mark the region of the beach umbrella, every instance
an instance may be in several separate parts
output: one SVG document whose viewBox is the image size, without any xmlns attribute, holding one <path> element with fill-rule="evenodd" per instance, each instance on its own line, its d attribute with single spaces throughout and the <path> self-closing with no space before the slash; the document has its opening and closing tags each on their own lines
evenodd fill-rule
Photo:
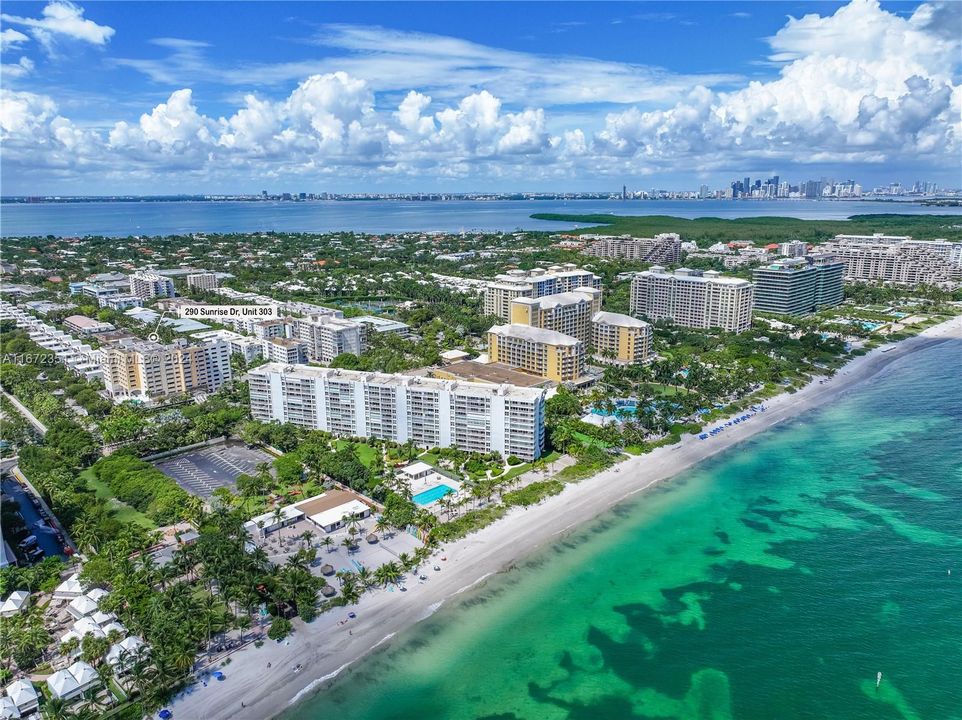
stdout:
<svg viewBox="0 0 962 720">
<path fill-rule="evenodd" d="M 321 594 L 328 598 L 336 595 L 336 591 L 331 585 L 326 585 L 321 588 Z"/>
<path fill-rule="evenodd" d="M 378 536 L 372 533 L 367 536 L 366 541 L 370 544 L 376 544 L 378 541 Z"/>
<path fill-rule="evenodd" d="M 336 572 L 331 564 L 326 564 L 321 567 L 321 574 L 325 576 L 331 576 Z"/>
</svg>

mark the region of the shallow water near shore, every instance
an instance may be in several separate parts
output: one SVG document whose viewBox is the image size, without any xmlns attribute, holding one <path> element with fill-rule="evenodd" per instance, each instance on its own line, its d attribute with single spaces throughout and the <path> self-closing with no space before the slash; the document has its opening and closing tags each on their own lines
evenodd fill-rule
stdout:
<svg viewBox="0 0 962 720">
<path fill-rule="evenodd" d="M 857 720 L 962 718 L 962 446 L 961 342 L 950 341 L 910 354 L 836 402 L 781 425 L 622 506 L 445 606 L 436 615 L 394 639 L 390 648 L 352 666 L 330 687 L 287 712 L 285 720 L 339 718 L 553 720 L 657 718 L 845 718 Z"/>
</svg>

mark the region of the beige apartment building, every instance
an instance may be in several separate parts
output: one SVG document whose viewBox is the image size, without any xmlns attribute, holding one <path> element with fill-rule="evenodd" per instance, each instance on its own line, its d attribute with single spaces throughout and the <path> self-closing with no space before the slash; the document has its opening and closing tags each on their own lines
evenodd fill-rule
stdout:
<svg viewBox="0 0 962 720">
<path fill-rule="evenodd" d="M 484 312 L 488 315 L 495 315 L 506 321 L 511 321 L 511 302 L 517 298 L 538 298 L 554 294 L 570 292 L 583 287 L 601 290 L 601 278 L 593 273 L 568 262 L 567 264 L 529 270 L 512 270 L 506 273 L 497 275 L 485 288 L 484 299 Z"/>
<path fill-rule="evenodd" d="M 845 279 L 862 281 L 877 281 L 911 285 L 926 284 L 941 285 L 958 283 L 962 278 L 962 243 L 953 243 L 946 240 L 921 241 L 907 236 L 890 236 L 876 234 L 871 236 L 837 235 L 833 241 L 818 248 L 834 255 L 845 264 Z"/>
<path fill-rule="evenodd" d="M 679 235 L 675 233 L 663 233 L 650 238 L 638 238 L 627 235 L 617 236 L 601 236 L 584 249 L 584 254 L 595 257 L 613 259 L 625 259 L 651 263 L 672 264 L 680 262 L 682 241 Z"/>
<path fill-rule="evenodd" d="M 584 374 L 585 362 L 585 345 L 578 339 L 555 331 L 518 324 L 507 324 L 491 327 L 488 333 L 489 359 L 493 362 L 506 364 L 559 383 L 577 380 Z"/>
<path fill-rule="evenodd" d="M 216 274 L 212 272 L 205 272 L 201 273 L 191 273 L 187 275 L 186 280 L 187 287 L 191 289 L 206 290 L 212 290 L 218 287 L 218 282 Z"/>
<path fill-rule="evenodd" d="M 191 394 L 197 392 L 213 392 L 231 379 L 230 356 L 230 344 L 220 339 L 190 345 L 182 340 L 168 345 L 142 340 L 122 340 L 105 346 L 102 350 L 104 362 L 103 375 L 106 388 L 114 397 L 128 397 L 150 399 L 179 394 Z"/>
<path fill-rule="evenodd" d="M 587 345 L 591 338 L 591 317 L 601 309 L 601 291 L 590 287 L 583 287 L 571 292 L 561 293 L 534 298 L 517 298 L 511 301 L 510 323 L 551 330 L 576 338 Z"/>
<path fill-rule="evenodd" d="M 677 325 L 695 328 L 717 328 L 736 333 L 749 329 L 751 325 L 754 291 L 753 285 L 748 281 L 724 276 L 715 271 L 701 271 L 682 268 L 670 274 L 663 266 L 653 266 L 648 270 L 636 274 L 632 281 L 630 306 L 633 314 L 643 316 L 651 320 L 669 319 Z"/>
<path fill-rule="evenodd" d="M 601 311 L 594 314 L 592 318 L 592 345 L 595 357 L 599 362 L 623 365 L 647 362 L 652 356 L 652 344 L 653 332 L 650 324 L 628 315 Z"/>
</svg>

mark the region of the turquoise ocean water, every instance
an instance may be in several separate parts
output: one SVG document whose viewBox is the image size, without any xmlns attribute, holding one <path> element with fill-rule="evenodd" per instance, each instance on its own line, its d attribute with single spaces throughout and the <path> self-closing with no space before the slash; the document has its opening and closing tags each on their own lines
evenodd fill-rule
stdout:
<svg viewBox="0 0 962 720">
<path fill-rule="evenodd" d="M 916 720 L 962 718 L 962 343 L 949 341 L 900 360 L 835 403 L 794 420 L 615 510 L 459 599 L 394 640 L 388 649 L 356 664 L 331 687 L 293 709 L 285 719 L 617 720 L 641 718 Z"/>
</svg>

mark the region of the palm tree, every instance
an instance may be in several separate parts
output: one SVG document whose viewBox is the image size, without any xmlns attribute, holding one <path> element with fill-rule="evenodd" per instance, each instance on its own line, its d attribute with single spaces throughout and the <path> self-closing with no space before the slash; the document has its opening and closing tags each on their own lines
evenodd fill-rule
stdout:
<svg viewBox="0 0 962 720">
<path fill-rule="evenodd" d="M 48 720 L 68 720 L 71 716 L 67 706 L 66 702 L 58 698 L 52 698 L 44 704 L 42 712 L 43 716 Z"/>
<path fill-rule="evenodd" d="M 374 579 L 373 574 L 367 567 L 362 565 L 358 570 L 356 574 L 357 575 L 357 579 L 365 589 L 370 587 Z"/>
<path fill-rule="evenodd" d="M 355 547 L 355 543 L 351 537 L 347 537 L 342 540 L 341 545 L 347 549 L 349 554 L 352 552 Z"/>
<path fill-rule="evenodd" d="M 401 567 L 396 563 L 392 561 L 381 566 L 376 570 L 374 574 L 377 581 L 384 586 L 386 586 L 391 583 L 399 583 L 403 573 Z"/>
<path fill-rule="evenodd" d="M 374 530 L 376 533 L 383 534 L 387 533 L 391 528 L 391 526 L 383 515 L 377 517 L 374 527 Z"/>
<path fill-rule="evenodd" d="M 328 552 L 330 552 L 332 548 L 335 544 L 332 538 L 327 536 L 321 540 L 321 544 L 325 547 Z"/>
</svg>

